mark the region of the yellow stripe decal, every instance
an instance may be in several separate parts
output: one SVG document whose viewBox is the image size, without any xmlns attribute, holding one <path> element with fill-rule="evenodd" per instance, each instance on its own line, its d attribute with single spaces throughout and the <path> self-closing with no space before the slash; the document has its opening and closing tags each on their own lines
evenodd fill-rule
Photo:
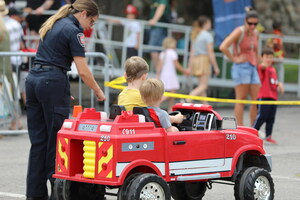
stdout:
<svg viewBox="0 0 300 200">
<path fill-rule="evenodd" d="M 62 144 L 60 140 L 59 139 L 58 150 L 60 157 L 64 159 L 64 165 L 67 170 L 68 168 L 68 154 L 67 156 L 66 152 L 62 152 Z M 64 140 L 65 140 L 68 145 L 68 139 L 65 138 Z M 66 150 L 66 147 L 65 148 Z"/>
<path fill-rule="evenodd" d="M 111 145 L 107 151 L 107 156 L 105 157 L 101 157 L 98 162 L 98 175 L 102 170 L 102 164 L 104 163 L 108 164 L 109 162 L 113 157 L 113 145 Z M 112 172 L 111 172 L 105 177 L 109 178 L 112 178 Z M 101 150 L 100 154 L 102 152 Z"/>
</svg>

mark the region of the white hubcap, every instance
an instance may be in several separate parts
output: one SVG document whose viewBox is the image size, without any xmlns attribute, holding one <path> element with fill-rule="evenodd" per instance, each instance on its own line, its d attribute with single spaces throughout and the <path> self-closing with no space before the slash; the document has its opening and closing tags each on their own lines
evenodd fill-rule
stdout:
<svg viewBox="0 0 300 200">
<path fill-rule="evenodd" d="M 268 200 L 270 196 L 270 192 L 271 192 L 269 180 L 264 176 L 260 176 L 256 179 L 254 187 L 254 199 L 257 200 Z"/>
<path fill-rule="evenodd" d="M 165 198 L 165 194 L 163 188 L 157 183 L 151 182 L 147 184 L 146 184 L 141 191 L 139 200 L 164 200 Z"/>
</svg>

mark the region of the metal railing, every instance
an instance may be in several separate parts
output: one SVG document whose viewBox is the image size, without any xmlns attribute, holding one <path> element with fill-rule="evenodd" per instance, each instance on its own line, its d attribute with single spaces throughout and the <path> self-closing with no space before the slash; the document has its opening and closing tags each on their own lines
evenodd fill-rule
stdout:
<svg viewBox="0 0 300 200">
<path fill-rule="evenodd" d="M 124 73 L 122 69 L 126 58 L 126 48 L 123 42 L 128 31 L 125 27 L 123 30 L 123 36 L 118 40 L 112 39 L 115 26 L 121 26 L 108 20 L 108 19 L 119 20 L 129 20 L 125 18 L 105 15 L 100 15 L 99 19 L 95 25 L 93 36 L 90 40 L 90 46 L 89 51 L 95 51 L 96 44 L 100 44 L 104 46 L 108 46 L 106 53 L 109 57 L 109 61 L 112 65 L 114 76 L 120 76 Z M 179 55 L 182 56 L 182 63 L 184 67 L 187 67 L 189 55 L 189 47 L 191 28 L 192 27 L 183 25 L 164 23 L 157 23 L 156 26 L 163 27 L 168 29 L 168 35 L 171 35 L 176 32 L 183 34 L 184 42 L 184 48 L 176 50 Z M 228 66 L 231 67 L 232 63 L 227 60 L 222 53 L 216 53 L 216 57 L 222 60 L 219 64 L 221 71 L 219 77 L 213 77 L 209 82 L 209 86 L 233 88 L 234 87 L 234 83 L 228 75 Z M 300 54 L 298 59 L 286 58 L 277 63 L 282 63 L 278 70 L 278 74 L 279 80 L 283 82 L 285 86 L 285 91 L 297 93 L 297 97 L 300 98 L 300 68 L 298 68 L 298 78 L 297 83 L 284 83 L 284 69 L 283 67 L 285 64 L 300 65 Z M 144 44 L 144 33 L 151 28 L 146 20 L 136 20 L 141 25 L 140 44 L 138 51 L 138 55 L 144 57 L 143 55 L 151 49 L 162 50 L 162 47 L 152 46 Z M 262 49 L 264 42 L 270 38 L 278 38 L 278 35 L 266 34 L 260 34 L 259 43 L 259 52 Z M 284 43 L 300 44 L 300 37 L 294 36 L 283 36 L 281 38 Z M 119 61 L 115 53 L 112 59 L 112 53 L 110 53 L 116 49 L 121 49 L 121 61 Z M 187 80 L 184 76 L 178 76 L 182 86 L 185 87 Z M 101 37 L 100 31 L 106 29 L 105 34 L 105 38 Z M 39 37 L 26 36 L 25 39 L 36 39 Z M 57 11 L 46 11 L 45 14 L 53 14 Z M 196 84 L 197 80 L 194 78 L 188 80 Z M 153 73 L 153 66 L 152 68 L 151 67 Z"/>
<path fill-rule="evenodd" d="M 108 59 L 108 58 L 105 54 L 97 52 L 88 52 L 85 54 L 87 58 L 91 58 L 89 60 L 89 67 L 94 76 L 102 76 L 99 78 L 103 78 L 104 82 L 108 82 L 110 79 L 110 65 Z M 0 52 L 0 57 L 2 57 L 2 59 L 8 59 L 12 56 L 18 56 L 25 57 L 25 56 L 30 58 L 34 57 L 37 53 L 19 52 Z M 83 102 L 83 93 L 82 89 L 83 85 L 80 77 L 78 77 L 78 85 L 79 83 L 78 92 L 78 101 L 81 106 Z M 103 89 L 106 97 L 106 101 L 104 103 L 104 110 L 105 112 L 109 112 L 109 100 L 110 102 L 109 88 L 105 87 Z M 3 134 L 22 134 L 27 133 L 27 130 L 2 130 L 4 131 L 0 131 L 0 135 Z M 7 118 L 0 121 L 0 127 L 2 124 L 2 126 L 11 122 L 12 118 L 8 117 L 13 114 L 13 109 L 9 109 L 10 113 L 11 112 Z M 91 89 L 90 92 L 90 103 L 89 107 L 95 107 L 95 100 L 94 93 Z M 16 99 L 12 102 L 10 98 L 7 97 L 7 91 L 6 93 L 2 95 L 5 95 L 6 104 L 10 105 L 10 107 L 14 106 L 14 102 L 17 101 Z M 103 65 L 96 65 L 94 60 L 98 58 L 102 60 L 103 61 Z M 31 62 L 29 62 L 29 68 L 31 68 Z M 0 62 L 2 62 L 1 59 Z M 5 71 L 4 74 L 5 76 Z"/>
</svg>

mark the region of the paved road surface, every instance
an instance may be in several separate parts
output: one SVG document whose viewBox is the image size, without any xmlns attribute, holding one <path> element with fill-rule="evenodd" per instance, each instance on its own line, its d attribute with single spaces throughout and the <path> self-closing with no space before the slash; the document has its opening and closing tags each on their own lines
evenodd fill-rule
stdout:
<svg viewBox="0 0 300 200">
<path fill-rule="evenodd" d="M 279 107 L 277 113 L 277 118 L 273 133 L 274 137 L 279 143 L 279 145 L 266 145 L 265 147 L 268 153 L 272 154 L 273 160 L 273 170 L 271 174 L 274 180 L 275 186 L 275 199 L 280 200 L 300 200 L 300 122 L 299 118 L 300 114 L 300 107 L 291 107 Z M 19 136 L 7 136 L 1 139 L 0 140 L 0 200 L 21 200 L 25 199 L 25 185 L 27 165 L 27 160 L 29 148 L 29 141 L 27 135 L 23 135 Z M 233 192 L 233 186 L 217 184 L 213 184 L 213 189 L 207 191 L 204 200 L 227 200 L 234 199 Z M 223 116 L 233 116 L 232 109 L 216 109 Z M 117 198 L 109 196 L 107 200 L 114 200 Z M 248 116 L 245 115 L 245 120 L 248 120 Z"/>
</svg>

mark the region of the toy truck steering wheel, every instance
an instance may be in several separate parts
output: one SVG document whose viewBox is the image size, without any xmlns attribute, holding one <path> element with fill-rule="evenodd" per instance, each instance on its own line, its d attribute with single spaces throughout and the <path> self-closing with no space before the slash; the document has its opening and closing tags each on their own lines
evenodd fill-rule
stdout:
<svg viewBox="0 0 300 200">
<path fill-rule="evenodd" d="M 173 111 L 169 113 L 170 116 L 174 116 L 178 114 L 182 114 L 181 113 L 180 111 Z M 181 128 L 180 130 L 180 125 L 176 123 L 172 123 L 172 126 L 174 126 L 178 128 L 180 132 Z"/>
</svg>

